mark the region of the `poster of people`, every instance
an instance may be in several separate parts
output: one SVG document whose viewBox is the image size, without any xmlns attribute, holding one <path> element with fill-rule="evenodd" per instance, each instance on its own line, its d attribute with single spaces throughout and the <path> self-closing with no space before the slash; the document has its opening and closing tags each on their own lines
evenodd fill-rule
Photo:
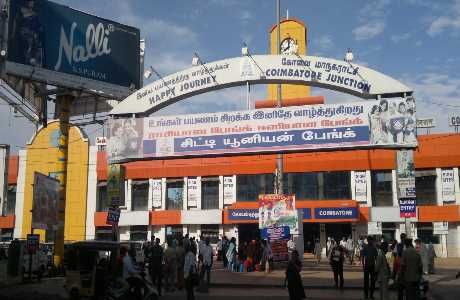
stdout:
<svg viewBox="0 0 460 300">
<path fill-rule="evenodd" d="M 384 99 L 373 105 L 369 112 L 370 138 L 370 143 L 375 145 L 384 144 L 412 144 L 417 142 L 416 135 L 415 99 L 412 96 L 405 99 L 393 101 L 391 101 Z"/>
<path fill-rule="evenodd" d="M 119 160 L 126 157 L 138 157 L 142 153 L 143 123 L 143 119 L 130 118 L 128 119 L 115 119 L 109 122 L 109 126 L 107 150 L 108 156 L 113 160 Z"/>
<path fill-rule="evenodd" d="M 60 184 L 58 180 L 40 173 L 36 172 L 34 174 L 33 198 L 32 219 L 32 228 L 36 229 L 55 230 L 59 220 L 59 202 Z"/>
<path fill-rule="evenodd" d="M 398 150 L 397 153 L 397 174 L 398 196 L 400 198 L 415 198 L 415 168 L 413 154 L 413 150 Z"/>
<path fill-rule="evenodd" d="M 228 154 L 261 153 L 299 151 L 309 151 L 321 149 L 381 148 L 409 148 L 418 146 L 415 134 L 415 108 L 413 98 L 399 98 L 397 99 L 383 99 L 379 101 L 370 101 L 260 109 L 241 111 L 169 116 L 159 116 L 134 119 L 109 119 L 110 136 L 108 142 L 108 158 L 111 163 L 139 159 L 215 155 Z"/>
<path fill-rule="evenodd" d="M 289 226 L 290 230 L 290 234 L 298 234 L 299 230 L 298 225 L 298 215 L 297 211 L 295 207 L 295 195 L 270 194 L 264 195 L 259 195 L 259 228 L 261 229 L 269 227 L 276 227 Z"/>
</svg>

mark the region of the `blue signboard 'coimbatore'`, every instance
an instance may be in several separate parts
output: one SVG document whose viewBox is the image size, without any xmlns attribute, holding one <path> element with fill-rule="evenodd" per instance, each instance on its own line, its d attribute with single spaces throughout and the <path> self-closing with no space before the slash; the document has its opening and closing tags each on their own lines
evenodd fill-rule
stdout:
<svg viewBox="0 0 460 300">
<path fill-rule="evenodd" d="M 225 59 L 197 66 L 172 74 L 154 82 L 137 91 L 118 104 L 109 114 L 114 115 L 134 115 L 143 116 L 148 115 L 164 107 L 183 99 L 210 91 L 246 84 L 248 82 L 252 84 L 285 83 L 310 85 L 343 92 L 357 96 L 364 99 L 376 99 L 380 96 L 385 98 L 409 96 L 413 93 L 411 89 L 395 79 L 369 68 L 346 62 L 328 58 L 312 56 L 282 55 L 254 55 Z"/>
</svg>

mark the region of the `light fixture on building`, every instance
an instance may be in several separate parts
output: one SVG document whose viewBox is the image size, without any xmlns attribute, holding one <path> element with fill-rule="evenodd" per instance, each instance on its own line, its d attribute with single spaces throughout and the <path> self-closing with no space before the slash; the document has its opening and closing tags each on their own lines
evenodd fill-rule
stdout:
<svg viewBox="0 0 460 300">
<path fill-rule="evenodd" d="M 246 43 L 243 43 L 243 48 L 242 46 L 241 52 L 242 56 L 247 56 L 249 55 L 249 51 L 247 46 Z"/>
<path fill-rule="evenodd" d="M 192 66 L 197 66 L 201 64 L 200 61 L 200 59 L 196 53 L 195 53 L 193 57 L 192 58 Z"/>
<path fill-rule="evenodd" d="M 351 49 L 349 47 L 347 51 L 348 52 L 346 52 L 344 60 L 349 63 L 353 61 L 354 57 L 354 56 Z"/>
<path fill-rule="evenodd" d="M 151 77 L 154 71 L 152 66 L 150 66 L 149 69 L 145 70 L 144 74 L 144 78 L 147 79 Z"/>
</svg>

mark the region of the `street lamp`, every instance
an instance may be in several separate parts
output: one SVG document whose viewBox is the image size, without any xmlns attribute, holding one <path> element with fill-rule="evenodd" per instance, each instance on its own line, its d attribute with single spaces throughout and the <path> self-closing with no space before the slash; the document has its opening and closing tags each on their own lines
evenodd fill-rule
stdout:
<svg viewBox="0 0 460 300">
<path fill-rule="evenodd" d="M 353 61 L 354 57 L 354 56 L 351 49 L 349 47 L 345 55 L 344 60 L 349 63 Z"/>
</svg>

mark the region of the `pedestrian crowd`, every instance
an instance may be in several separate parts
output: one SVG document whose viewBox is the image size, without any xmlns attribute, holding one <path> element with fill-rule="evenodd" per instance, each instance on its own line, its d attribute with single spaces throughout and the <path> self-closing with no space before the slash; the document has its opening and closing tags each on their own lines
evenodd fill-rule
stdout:
<svg viewBox="0 0 460 300">
<path fill-rule="evenodd" d="M 273 268 L 273 255 L 270 243 L 266 240 L 254 239 L 255 240 L 240 242 L 237 248 L 236 240 L 233 236 L 230 240 L 225 236 L 217 242 L 217 259 L 223 261 L 223 267 L 233 272 L 246 272 L 261 271 L 270 272 Z"/>
<path fill-rule="evenodd" d="M 407 299 L 420 299 L 420 293 L 426 293 L 428 287 L 427 282 L 423 276 L 429 274 L 434 274 L 435 270 L 434 260 L 436 256 L 434 247 L 431 243 L 427 245 L 417 238 L 414 243 L 403 233 L 400 237 L 400 243 L 394 240 L 389 243 L 384 239 L 376 240 L 371 236 L 365 237 L 360 237 L 355 247 L 353 240 L 344 238 L 338 243 L 330 237 L 326 244 L 326 253 L 333 272 L 334 284 L 336 288 L 344 288 L 343 264 L 347 258 L 350 264 L 354 264 L 354 258 L 358 258 L 358 263 L 362 266 L 364 285 L 364 299 L 374 299 L 374 293 L 377 281 L 379 287 L 380 299 L 389 299 L 389 287 L 398 291 L 398 300 Z M 321 248 L 315 246 L 315 254 L 318 259 L 318 263 L 321 259 Z"/>
<path fill-rule="evenodd" d="M 194 294 L 195 286 L 202 292 L 206 292 L 210 282 L 211 274 L 211 270 L 213 263 L 213 250 L 209 238 L 198 241 L 193 237 L 186 235 L 182 237 L 168 238 L 165 244 L 161 245 L 159 238 L 152 237 L 152 241 L 148 242 L 143 245 L 144 259 L 147 264 L 147 269 L 152 282 L 156 286 L 159 296 L 161 296 L 163 287 L 166 292 L 172 292 L 176 290 L 186 290 L 188 300 L 195 299 Z M 123 267 L 123 277 L 128 283 L 132 287 L 136 290 L 140 284 L 139 279 L 137 275 L 143 271 L 142 268 L 135 267 L 135 255 L 122 246 L 120 251 Z"/>
</svg>

